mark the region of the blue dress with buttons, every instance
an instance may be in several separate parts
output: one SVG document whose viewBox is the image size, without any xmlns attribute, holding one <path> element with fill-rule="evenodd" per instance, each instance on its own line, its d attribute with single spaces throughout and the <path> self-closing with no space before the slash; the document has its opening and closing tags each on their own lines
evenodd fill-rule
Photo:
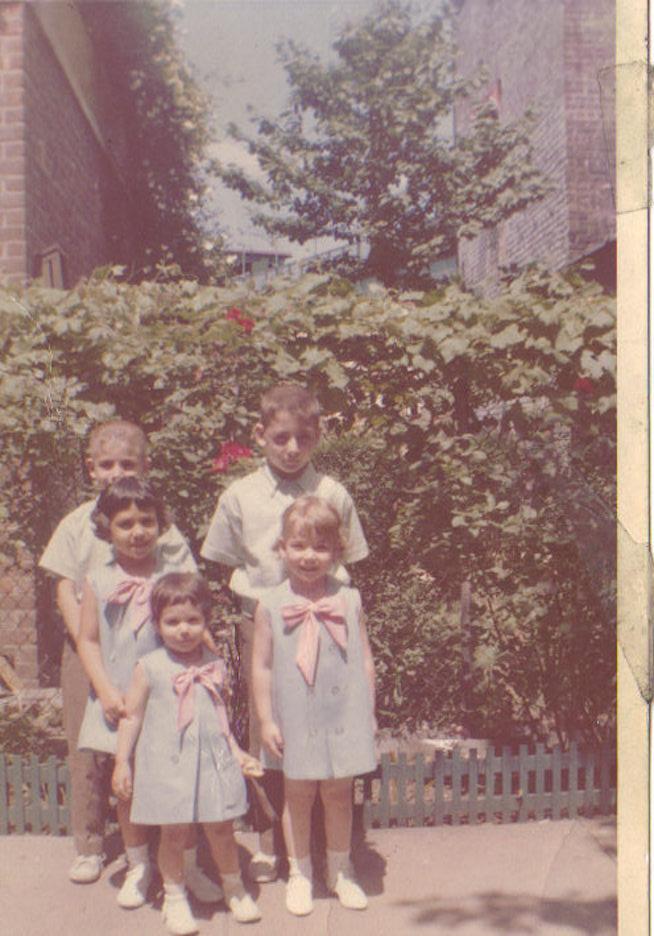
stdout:
<svg viewBox="0 0 654 936">
<path fill-rule="evenodd" d="M 295 661 L 301 626 L 287 633 L 282 616 L 282 607 L 304 600 L 293 592 L 289 580 L 270 590 L 260 603 L 270 616 L 273 643 L 272 686 L 273 715 L 284 739 L 283 756 L 280 761 L 264 749 L 262 757 L 265 767 L 280 769 L 291 779 L 313 779 L 345 778 L 368 772 L 376 768 L 373 717 L 369 688 L 364 666 L 363 647 L 360 630 L 361 601 L 359 591 L 330 578 L 326 595 L 340 594 L 346 603 L 347 645 L 345 652 L 338 647 L 324 627 L 320 626 L 318 662 L 314 687 L 308 686 Z"/>
<path fill-rule="evenodd" d="M 144 655 L 160 646 L 160 639 L 150 618 L 135 632 L 131 625 L 132 615 L 136 612 L 132 602 L 122 605 L 106 602 L 108 598 L 119 585 L 130 578 L 113 556 L 102 565 L 94 567 L 88 575 L 87 580 L 97 598 L 100 649 L 104 668 L 113 685 L 123 693 L 127 691 L 136 662 Z M 106 721 L 100 701 L 91 687 L 78 739 L 78 748 L 116 754 L 117 728 Z M 176 558 L 171 561 L 164 549 L 158 548 L 153 580 L 168 572 L 177 571 L 192 571 L 196 568 L 192 559 L 185 559 L 180 563 Z"/>
<path fill-rule="evenodd" d="M 227 821 L 244 814 L 247 808 L 245 783 L 239 766 L 221 729 L 215 706 L 206 688 L 199 681 L 192 685 L 194 709 L 193 719 L 183 731 L 177 730 L 178 697 L 174 691 L 173 680 L 188 667 L 165 647 L 161 647 L 140 660 L 147 679 L 149 691 L 142 727 L 136 747 L 131 818 L 134 823 L 149 825 Z M 202 665 L 216 658 L 207 649 L 203 648 Z"/>
</svg>

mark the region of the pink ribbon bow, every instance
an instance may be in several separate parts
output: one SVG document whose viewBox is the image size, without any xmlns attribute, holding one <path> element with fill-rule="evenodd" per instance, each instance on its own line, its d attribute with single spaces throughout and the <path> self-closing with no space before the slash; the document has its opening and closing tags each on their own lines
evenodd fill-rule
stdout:
<svg viewBox="0 0 654 936">
<path fill-rule="evenodd" d="M 319 648 L 319 632 L 320 622 L 324 625 L 334 642 L 344 651 L 347 646 L 347 635 L 344 604 L 339 596 L 321 598 L 315 602 L 307 601 L 282 607 L 281 611 L 287 633 L 299 626 L 303 626 L 299 637 L 296 658 L 296 663 L 308 685 L 313 686 L 315 682 Z"/>
<path fill-rule="evenodd" d="M 173 677 L 173 686 L 175 693 L 179 696 L 177 724 L 177 729 L 181 732 L 190 724 L 194 716 L 194 701 L 193 686 L 197 682 L 204 686 L 208 692 L 215 706 L 219 723 L 222 730 L 227 738 L 230 734 L 230 730 L 226 711 L 220 691 L 224 682 L 224 667 L 222 663 L 216 660 L 199 667 L 192 666 Z"/>
<path fill-rule="evenodd" d="M 108 597 L 107 604 L 126 605 L 133 602 L 132 610 L 133 614 L 131 622 L 131 629 L 136 634 L 140 629 L 151 617 L 150 598 L 153 585 L 153 579 L 130 578 L 121 582 Z"/>
</svg>

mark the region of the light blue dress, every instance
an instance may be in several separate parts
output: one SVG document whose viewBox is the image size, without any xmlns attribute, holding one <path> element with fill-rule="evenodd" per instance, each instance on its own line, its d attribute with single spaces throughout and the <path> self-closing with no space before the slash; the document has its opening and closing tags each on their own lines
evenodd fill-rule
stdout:
<svg viewBox="0 0 654 936">
<path fill-rule="evenodd" d="M 136 748 L 131 819 L 134 823 L 150 825 L 226 821 L 244 814 L 247 808 L 245 781 L 221 727 L 215 705 L 206 688 L 199 681 L 192 685 L 194 709 L 193 719 L 181 733 L 177 728 L 179 698 L 174 690 L 173 679 L 188 667 L 165 647 L 161 647 L 140 660 L 150 688 L 142 727 Z M 204 647 L 201 665 L 217 658 Z"/>
<path fill-rule="evenodd" d="M 103 565 L 96 566 L 89 572 L 87 579 L 97 598 L 100 647 L 104 667 L 113 685 L 121 692 L 126 693 L 137 660 L 160 645 L 160 640 L 150 618 L 135 633 L 131 626 L 132 616 L 138 612 L 132 601 L 124 605 L 108 603 L 108 598 L 120 584 L 132 578 L 121 567 L 112 555 Z M 116 727 L 106 722 L 100 701 L 91 687 L 78 739 L 78 748 L 115 754 L 117 735 Z M 191 557 L 181 563 L 175 559 L 172 563 L 163 549 L 158 549 L 152 581 L 171 571 L 195 571 L 195 565 Z"/>
<path fill-rule="evenodd" d="M 279 760 L 264 749 L 262 757 L 266 767 L 281 769 L 291 779 L 323 779 L 348 777 L 368 772 L 376 767 L 372 705 L 364 664 L 360 625 L 361 603 L 359 591 L 329 578 L 327 595 L 342 595 L 346 607 L 347 643 L 345 652 L 338 647 L 324 627 L 320 627 L 318 663 L 314 687 L 307 684 L 295 661 L 297 647 L 301 626 L 287 633 L 282 616 L 282 607 L 305 600 L 293 592 L 288 580 L 268 591 L 260 604 L 270 615 L 273 643 L 272 684 L 273 715 L 284 739 L 283 759 Z"/>
</svg>

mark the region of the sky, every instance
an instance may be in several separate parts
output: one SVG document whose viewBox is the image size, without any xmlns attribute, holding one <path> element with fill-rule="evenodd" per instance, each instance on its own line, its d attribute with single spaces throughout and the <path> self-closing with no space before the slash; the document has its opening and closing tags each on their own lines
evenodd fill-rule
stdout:
<svg viewBox="0 0 654 936">
<path fill-rule="evenodd" d="M 195 76 L 214 102 L 213 112 L 217 141 L 211 153 L 226 162 L 234 162 L 255 172 L 257 167 L 256 160 L 227 138 L 226 127 L 232 121 L 248 131 L 249 105 L 258 114 L 274 117 L 283 109 L 288 92 L 285 73 L 277 61 L 276 44 L 280 38 L 291 38 L 315 51 L 325 60 L 329 55 L 331 44 L 345 23 L 361 18 L 376 5 L 373 0 L 212 0 L 181 0 L 180 42 Z M 213 206 L 218 224 L 230 247 L 285 250 L 298 258 L 331 246 L 328 240 L 310 242 L 302 247 L 278 239 L 273 243 L 266 232 L 252 225 L 248 217 L 248 207 L 236 193 L 215 184 Z"/>
</svg>

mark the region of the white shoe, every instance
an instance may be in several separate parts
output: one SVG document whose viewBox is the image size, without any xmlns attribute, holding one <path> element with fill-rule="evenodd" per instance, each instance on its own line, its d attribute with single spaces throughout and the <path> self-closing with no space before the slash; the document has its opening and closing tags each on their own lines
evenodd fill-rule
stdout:
<svg viewBox="0 0 654 936">
<path fill-rule="evenodd" d="M 276 880 L 278 872 L 277 869 L 278 865 L 277 858 L 273 855 L 269 855 L 262 852 L 257 852 L 252 856 L 249 866 L 249 875 L 252 881 L 259 883 L 268 883 Z"/>
<path fill-rule="evenodd" d="M 203 903 L 209 903 L 218 902 L 223 899 L 223 889 L 207 875 L 202 868 L 197 865 L 192 865 L 185 868 L 184 876 L 186 887 L 197 900 Z"/>
<path fill-rule="evenodd" d="M 69 870 L 69 878 L 72 882 L 79 883 L 92 883 L 98 880 L 100 876 L 103 864 L 103 856 L 98 854 L 88 854 L 90 855 L 79 854 L 74 860 Z"/>
<path fill-rule="evenodd" d="M 366 909 L 368 905 L 367 896 L 357 882 L 345 872 L 339 871 L 332 889 L 336 894 L 342 906 L 348 909 L 361 910 Z"/>
<path fill-rule="evenodd" d="M 236 921 L 242 923 L 256 922 L 261 919 L 261 913 L 256 903 L 248 893 L 241 896 L 232 896 L 227 901 L 228 907 Z"/>
<path fill-rule="evenodd" d="M 292 874 L 289 878 L 286 887 L 286 907 L 289 912 L 297 916 L 302 916 L 310 914 L 313 910 L 312 889 L 312 883 L 308 878 L 301 874 Z"/>
<path fill-rule="evenodd" d="M 164 895 L 162 910 L 163 919 L 168 931 L 176 936 L 185 936 L 198 932 L 198 926 L 194 918 L 186 898 L 183 894 L 172 897 Z"/>
<path fill-rule="evenodd" d="M 134 909 L 143 905 L 146 901 L 147 890 L 152 876 L 151 865 L 142 863 L 128 869 L 122 886 L 117 896 L 117 901 L 120 906 L 125 909 Z"/>
</svg>

